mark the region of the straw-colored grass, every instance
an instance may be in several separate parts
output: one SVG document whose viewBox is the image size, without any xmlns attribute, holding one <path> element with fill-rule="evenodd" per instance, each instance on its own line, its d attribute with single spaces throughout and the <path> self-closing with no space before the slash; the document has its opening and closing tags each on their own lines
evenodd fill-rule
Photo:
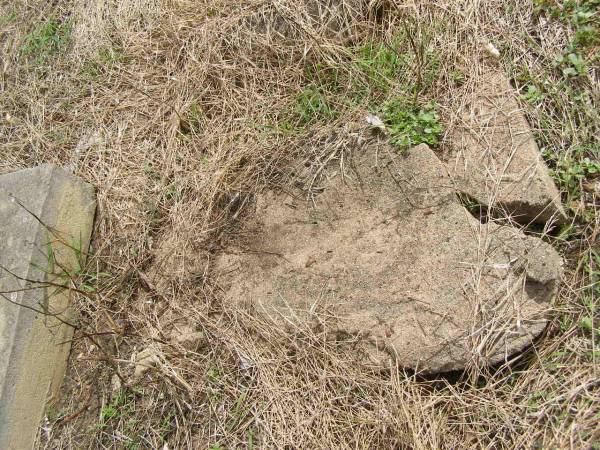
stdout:
<svg viewBox="0 0 600 450">
<path fill-rule="evenodd" d="M 0 8 L 0 173 L 51 161 L 68 167 L 97 188 L 98 211 L 85 283 L 89 294 L 75 299 L 79 322 L 61 404 L 49 412 L 40 434 L 42 448 L 417 448 L 597 448 L 600 442 L 599 297 L 598 199 L 600 190 L 593 163 L 599 160 L 600 111 L 598 23 L 593 16 L 582 23 L 571 20 L 577 14 L 598 10 L 598 1 L 563 2 L 511 0 L 452 0 L 403 2 L 355 0 L 120 0 L 4 1 Z M 560 186 L 573 224 L 552 239 L 566 260 L 566 274 L 545 335 L 515 364 L 495 369 L 473 367 L 468 373 L 427 379 L 392 369 L 381 373 L 364 369 L 349 348 L 307 328 L 288 333 L 219 301 L 220 288 L 211 278 L 211 262 L 241 221 L 254 192 L 282 185 L 289 173 L 290 162 L 301 160 L 317 170 L 352 145 L 352 136 L 366 128 L 365 114 L 381 112 L 385 102 L 402 95 L 421 105 L 434 100 L 446 130 L 452 126 L 458 106 L 469 99 L 470 80 L 479 75 L 481 64 L 497 66 L 513 80 L 539 144 Z M 145 350 L 154 356 L 145 360 L 152 368 L 133 378 L 136 355 Z M 489 55 L 488 42 L 499 48 L 500 58 Z M 584 26 L 592 37 L 580 36 Z"/>
</svg>

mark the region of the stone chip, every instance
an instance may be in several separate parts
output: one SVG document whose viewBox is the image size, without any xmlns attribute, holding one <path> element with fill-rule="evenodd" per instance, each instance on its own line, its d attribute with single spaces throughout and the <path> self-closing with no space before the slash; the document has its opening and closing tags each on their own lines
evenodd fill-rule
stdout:
<svg viewBox="0 0 600 450">
<path fill-rule="evenodd" d="M 563 222 L 565 217 L 560 201 L 560 195 L 547 169 L 526 119 L 515 98 L 515 93 L 508 81 L 501 73 L 489 69 L 473 83 L 469 102 L 459 111 L 460 121 L 450 130 L 449 139 L 454 152 L 447 166 L 457 190 L 469 195 L 485 206 L 501 207 L 519 223 L 545 223 L 550 221 Z"/>
</svg>

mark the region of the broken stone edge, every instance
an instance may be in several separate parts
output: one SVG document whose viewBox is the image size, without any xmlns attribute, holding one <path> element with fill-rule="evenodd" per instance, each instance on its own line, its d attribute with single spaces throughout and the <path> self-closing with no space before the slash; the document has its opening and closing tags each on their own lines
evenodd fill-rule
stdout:
<svg viewBox="0 0 600 450">
<path fill-rule="evenodd" d="M 545 225 L 561 225 L 568 222 L 566 214 L 562 206 L 560 193 L 548 170 L 524 113 L 517 101 L 515 92 L 505 75 L 495 70 L 487 70 L 477 86 L 471 107 L 463 112 L 464 125 L 456 127 L 450 135 L 450 141 L 455 150 L 450 162 L 445 165 L 453 177 L 457 190 L 472 197 L 479 203 L 487 207 L 503 210 L 517 222 L 526 225 L 534 224 Z M 519 178 L 510 182 L 496 181 L 500 186 L 490 185 L 491 179 L 488 171 L 482 171 L 483 157 L 488 152 L 492 153 L 498 165 L 508 172 L 496 175 Z M 505 136 L 495 136 L 499 129 L 509 134 L 516 133 L 511 142 L 504 141 Z M 478 111 L 483 116 L 478 118 L 473 116 L 473 111 Z M 489 197 L 491 193 L 496 200 L 490 205 Z M 514 151 L 519 154 L 516 161 L 512 161 Z M 491 121 L 491 131 L 484 125 Z M 480 142 L 486 142 L 488 148 Z"/>
</svg>

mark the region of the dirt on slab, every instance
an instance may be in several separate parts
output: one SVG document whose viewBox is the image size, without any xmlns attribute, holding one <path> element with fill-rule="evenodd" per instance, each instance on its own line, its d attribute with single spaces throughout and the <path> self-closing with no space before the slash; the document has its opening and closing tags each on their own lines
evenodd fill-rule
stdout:
<svg viewBox="0 0 600 450">
<path fill-rule="evenodd" d="M 227 301 L 246 305 L 290 328 L 307 321 L 331 331 L 338 338 L 355 336 L 365 352 L 365 363 L 387 366 L 394 359 L 398 365 L 427 373 L 463 369 L 471 362 L 479 364 L 500 363 L 532 343 L 546 326 L 546 316 L 561 274 L 561 258 L 550 245 L 515 228 L 477 221 L 460 203 L 454 185 L 435 154 L 424 144 L 401 155 L 385 144 L 375 142 L 356 149 L 345 157 L 345 163 L 330 167 L 324 172 L 322 183 L 307 196 L 306 184 L 298 182 L 286 193 L 269 192 L 258 197 L 252 215 L 234 243 L 218 258 L 215 271 Z"/>
</svg>

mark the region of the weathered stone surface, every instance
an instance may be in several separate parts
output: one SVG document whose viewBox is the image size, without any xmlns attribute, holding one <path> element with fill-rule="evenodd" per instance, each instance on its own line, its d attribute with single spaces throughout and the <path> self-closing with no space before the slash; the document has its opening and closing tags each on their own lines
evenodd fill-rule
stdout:
<svg viewBox="0 0 600 450">
<path fill-rule="evenodd" d="M 561 273 L 561 259 L 551 246 L 512 227 L 480 223 L 459 202 L 452 183 L 437 158 L 427 146 L 419 146 L 400 157 L 386 146 L 373 145 L 361 150 L 344 166 L 353 168 L 343 180 L 339 168 L 330 172 L 323 192 L 316 197 L 314 207 L 305 203 L 306 196 L 297 197 L 281 194 L 264 194 L 257 199 L 255 216 L 240 233 L 239 240 L 224 251 L 215 265 L 219 284 L 225 291 L 225 301 L 249 305 L 285 325 L 293 326 L 301 321 L 326 320 L 326 328 L 344 336 L 359 336 L 376 364 L 394 357 L 401 366 L 429 372 L 446 371 L 464 368 L 473 357 L 483 364 L 499 362 L 530 344 L 546 325 L 546 315 Z"/>
<path fill-rule="evenodd" d="M 47 165 L 0 176 L 0 443 L 0 449 L 32 449 L 47 400 L 56 398 L 65 370 L 73 328 L 63 323 L 69 321 L 69 291 L 59 287 L 68 283 L 68 274 L 74 273 L 83 261 L 88 248 L 95 210 L 94 192 L 92 187 L 55 166 Z"/>
<path fill-rule="evenodd" d="M 506 78 L 498 72 L 489 71 L 473 84 L 472 100 L 458 113 L 462 120 L 451 129 L 450 142 L 455 151 L 448 165 L 448 171 L 452 174 L 458 190 L 470 195 L 482 204 L 503 208 L 519 223 L 545 223 L 551 220 L 558 222 L 564 221 L 564 213 L 561 206 L 559 193 L 543 161 L 531 130 L 515 98 L 515 93 Z"/>
</svg>

